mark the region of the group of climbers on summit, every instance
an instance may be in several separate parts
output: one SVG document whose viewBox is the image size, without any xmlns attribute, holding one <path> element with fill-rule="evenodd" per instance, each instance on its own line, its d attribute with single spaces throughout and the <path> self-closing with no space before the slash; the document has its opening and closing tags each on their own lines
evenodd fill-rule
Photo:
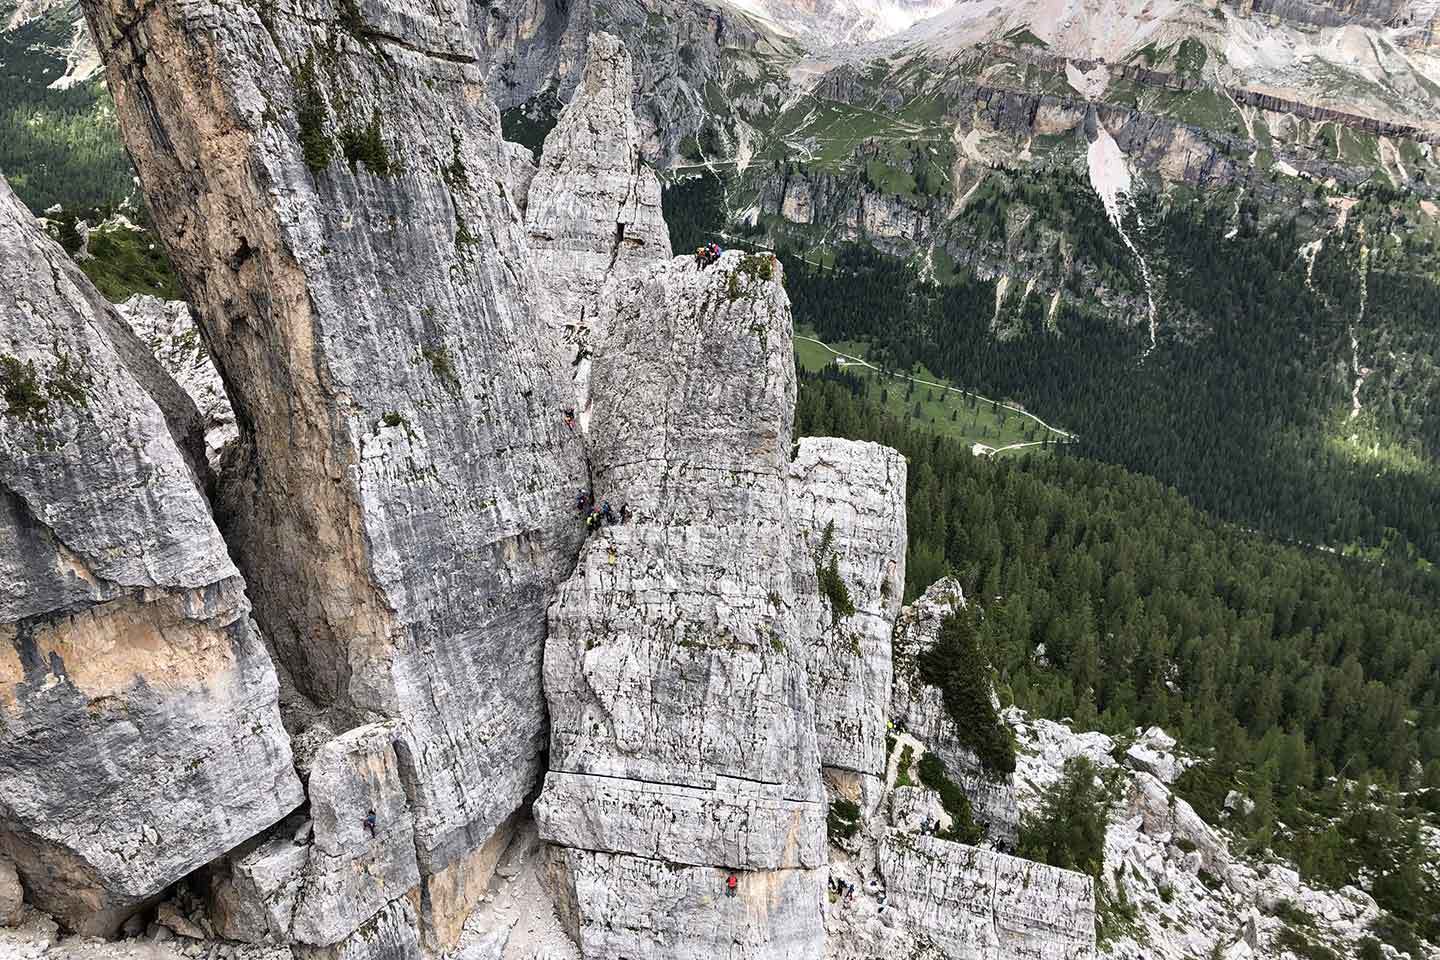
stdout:
<svg viewBox="0 0 1440 960">
<path fill-rule="evenodd" d="M 712 242 L 701 246 L 697 248 L 695 257 L 697 268 L 702 270 L 706 267 L 716 262 L 723 252 L 722 248 L 717 244 Z"/>
</svg>

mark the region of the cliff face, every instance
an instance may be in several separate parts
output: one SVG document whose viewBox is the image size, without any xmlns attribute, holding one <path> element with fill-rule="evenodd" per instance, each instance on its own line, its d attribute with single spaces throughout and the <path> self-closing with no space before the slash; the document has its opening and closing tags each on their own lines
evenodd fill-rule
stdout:
<svg viewBox="0 0 1440 960">
<path fill-rule="evenodd" d="M 924 865 L 890 864 L 887 843 L 927 844 L 886 799 L 892 639 L 904 582 L 905 462 L 891 449 L 836 440 L 792 441 L 796 385 L 789 304 L 776 259 L 730 252 L 708 269 L 670 255 L 655 178 L 640 162 L 626 54 L 611 36 L 594 36 L 584 77 L 536 165 L 499 138 L 474 51 L 479 9 L 371 1 L 261 6 L 218 0 L 169 4 L 87 0 L 124 127 L 160 230 L 233 403 L 239 436 L 222 458 L 223 544 L 204 503 L 201 425 L 191 402 L 107 309 L 104 338 L 138 383 L 131 407 L 167 411 L 176 490 L 138 521 L 88 515 L 78 536 L 53 534 L 52 555 L 17 575 L 72 620 L 81 600 L 131 617 L 98 637 L 135 630 L 135 604 L 165 602 L 228 638 L 234 667 L 205 674 L 207 712 L 178 731 L 224 760 L 197 760 L 127 728 L 115 747 L 147 755 L 105 770 L 138 781 L 78 801 L 39 770 L 57 726 L 24 727 L 12 769 L 22 801 L 0 800 L 0 839 L 51 910 L 78 896 L 112 922 L 185 875 L 158 915 L 174 930 L 289 950 L 302 960 L 411 960 L 442 952 L 476 956 L 510 936 L 494 908 L 471 915 L 496 873 L 523 870 L 534 827 L 511 832 L 532 811 L 544 848 L 545 903 L 533 871 L 521 882 L 572 940 L 552 953 L 598 958 L 813 958 L 854 955 L 945 932 L 919 894 L 973 860 L 988 870 L 990 926 L 1017 958 L 1057 939 L 1033 901 L 1001 905 L 1026 878 L 988 852 L 946 844 Z M 36 849 L 31 837 L 70 811 L 175 834 L 132 881 L 98 854 Z M 915 894 L 901 940 L 831 922 L 823 882 L 834 865 Z M 23 721 L 38 669 L 76 679 L 95 664 L 17 629 L 16 698 Z M 104 592 L 125 580 L 74 546 L 118 531 L 141 546 L 142 596 Z M 863 806 L 864 834 L 833 866 L 826 818 L 838 798 Z M 203 771 L 157 814 L 113 797 L 172 795 L 153 781 L 151 752 L 165 768 Z M 79 339 L 36 376 L 50 403 L 82 408 L 67 360 Z M 71 491 L 44 488 L 10 536 L 41 538 Z M 584 542 L 574 494 L 589 487 L 629 522 L 599 525 Z M 245 572 L 279 667 L 277 679 L 250 623 L 226 546 Z M 88 463 L 54 472 L 24 461 L 14 486 L 104 471 Z M 134 416 L 92 458 L 136 449 Z M 590 386 L 580 431 L 565 425 L 577 380 Z M 147 664 L 136 705 L 170 689 Z M 56 337 L 22 325 L 24 358 Z M 78 742 L 104 738 L 92 700 Z M 37 262 L 24 273 L 43 295 L 50 272 Z M 243 743 L 225 744 L 242 709 L 249 710 Z M 200 551 L 185 567 L 146 552 Z M 190 635 L 164 621 L 164 642 Z M 908 786 L 918 809 L 935 798 Z M 68 642 L 95 643 L 88 625 Z M 128 452 L 106 469 L 132 470 Z"/>
<path fill-rule="evenodd" d="M 134 4 L 128 0 L 90 0 L 84 7 L 105 56 L 121 124 L 165 242 L 231 393 L 242 434 L 236 470 L 223 487 L 227 539 L 254 586 L 255 611 L 297 689 L 315 705 L 292 718 L 319 740 L 369 719 L 394 724 L 397 768 L 408 799 L 423 890 L 421 909 L 432 943 L 451 940 L 490 873 L 499 829 L 520 806 L 539 775 L 546 734 L 539 663 L 549 591 L 569 570 L 579 533 L 567 505 L 586 475 L 580 443 L 560 417 L 567 396 L 517 209 L 505 188 L 510 161 L 473 52 L 470 6 L 364 2 Z"/>
<path fill-rule="evenodd" d="M 808 553 L 828 579 L 832 568 L 839 580 L 824 599 L 823 631 L 812 641 L 809 660 L 820 758 L 836 790 L 865 806 L 876 794 L 876 779 L 885 773 L 885 741 L 892 672 L 891 639 L 905 584 L 906 516 L 906 462 L 895 450 L 875 444 L 824 438 L 805 438 L 799 442 L 791 469 L 793 514 L 803 533 Z"/>
<path fill-rule="evenodd" d="M 795 389 L 790 316 L 776 261 L 731 252 L 705 271 L 679 257 L 641 277 L 615 280 L 606 288 L 596 329 L 590 446 L 597 499 L 627 504 L 635 519 L 593 535 L 551 611 L 545 687 L 551 710 L 551 769 L 535 810 L 542 838 L 558 845 L 554 881 L 563 918 L 586 957 L 818 957 L 823 947 L 820 900 L 825 854 L 823 793 L 806 656 L 819 624 L 815 575 L 789 508 L 789 458 Z M 738 877 L 736 896 L 726 896 L 726 877 Z"/>
<path fill-rule="evenodd" d="M 244 582 L 231 562 L 202 492 L 206 473 L 198 414 L 129 329 L 0 180 L 0 401 L 0 663 L 0 854 L 15 861 L 29 900 L 83 933 L 108 934 L 131 912 L 176 880 L 280 819 L 304 800 L 278 710 L 278 679 L 249 614 Z"/>
<path fill-rule="evenodd" d="M 615 36 L 603 33 L 591 34 L 585 75 L 545 142 L 538 169 L 528 186 L 525 221 L 535 267 L 555 298 L 555 340 L 566 344 L 566 357 L 575 371 L 581 422 L 588 425 L 589 337 L 598 309 L 600 291 L 610 277 L 634 276 L 656 262 L 671 258 L 668 230 L 662 215 L 660 186 L 654 171 L 643 162 L 629 93 L 632 87 L 630 57 Z"/>
</svg>

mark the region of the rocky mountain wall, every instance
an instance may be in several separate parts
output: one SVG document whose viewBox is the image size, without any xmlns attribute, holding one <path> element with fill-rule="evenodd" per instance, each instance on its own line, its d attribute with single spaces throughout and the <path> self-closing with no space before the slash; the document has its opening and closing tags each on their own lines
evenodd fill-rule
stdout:
<svg viewBox="0 0 1440 960">
<path fill-rule="evenodd" d="M 559 845 L 554 881 L 567 925 L 586 957 L 819 957 L 824 945 L 819 902 L 826 854 L 819 754 L 806 658 L 821 614 L 814 571 L 791 513 L 788 478 L 795 391 L 789 308 L 774 259 L 731 252 L 703 271 L 688 257 L 677 258 L 640 277 L 611 279 L 596 324 L 590 452 L 597 499 L 627 504 L 634 520 L 594 534 L 551 611 L 545 668 L 551 723 L 550 771 L 535 810 L 542 838 Z M 731 872 L 739 880 L 734 897 L 724 887 Z"/>
<path fill-rule="evenodd" d="M 1012 851 L 1018 844 L 1019 810 L 1014 779 L 986 769 L 974 749 L 967 745 L 944 703 L 941 691 L 920 677 L 919 657 L 937 643 L 945 617 L 966 604 L 959 581 L 947 578 L 936 583 L 902 611 L 894 633 L 894 684 L 888 713 L 897 729 L 912 737 L 944 762 L 947 775 L 962 788 L 970 803 L 975 822 L 985 829 L 987 842 Z"/>
<path fill-rule="evenodd" d="M 539 669 L 551 588 L 570 570 L 579 532 L 568 505 L 587 474 L 580 442 L 561 420 L 568 393 L 549 328 L 547 296 L 528 258 L 520 213 L 504 188 L 511 162 L 474 53 L 475 8 L 451 3 L 422 8 L 383 0 L 305 0 L 260 6 L 226 0 L 179 4 L 91 0 L 84 7 L 105 58 L 121 124 L 161 233 L 234 401 L 242 437 L 223 490 L 227 541 L 253 583 L 256 613 L 296 689 L 314 708 L 291 711 L 302 736 L 320 741 L 364 722 L 394 723 L 396 762 L 410 811 L 422 885 L 420 911 L 430 943 L 450 942 L 484 887 L 506 824 L 538 780 L 546 735 Z"/>
<path fill-rule="evenodd" d="M 839 578 L 835 597 L 824 596 L 827 629 L 812 644 L 810 673 L 821 762 L 826 767 L 874 778 L 885 773 L 885 741 L 892 672 L 891 639 L 905 584 L 906 522 L 906 460 L 892 449 L 875 444 L 826 438 L 800 439 L 791 468 L 793 512 L 816 568 L 833 569 Z"/>
<path fill-rule="evenodd" d="M 277 676 L 250 614 L 250 603 L 208 507 L 201 421 L 194 407 L 120 318 L 0 179 L 0 489 L 0 796 L 0 857 L 14 861 L 29 900 L 75 930 L 104 936 L 176 880 L 282 818 L 304 800 L 279 712 Z"/>
<path fill-rule="evenodd" d="M 567 345 L 566 357 L 575 375 L 580 424 L 588 427 L 589 338 L 599 308 L 600 291 L 611 277 L 634 275 L 671 256 L 669 234 L 661 209 L 661 189 L 654 171 L 643 162 L 631 99 L 631 64 L 629 54 L 613 34 L 591 34 L 584 77 L 548 137 L 526 195 L 525 222 L 534 265 L 554 296 L 553 338 Z"/>
</svg>

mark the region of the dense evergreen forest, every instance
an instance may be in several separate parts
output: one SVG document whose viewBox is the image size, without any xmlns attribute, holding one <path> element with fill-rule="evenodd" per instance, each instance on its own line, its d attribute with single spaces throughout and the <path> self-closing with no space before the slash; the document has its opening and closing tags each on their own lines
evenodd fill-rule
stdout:
<svg viewBox="0 0 1440 960">
<path fill-rule="evenodd" d="M 63 75 L 67 66 L 64 56 L 43 51 L 70 36 L 70 24 L 65 18 L 66 8 L 62 5 L 48 16 L 11 31 L 0 32 L 0 168 L 19 198 L 38 215 L 57 203 L 72 211 L 115 207 L 133 194 L 133 169 L 122 148 L 108 92 L 99 78 L 58 91 L 48 85 Z"/>
<path fill-rule="evenodd" d="M 1213 760 L 1184 785 L 1215 823 L 1226 791 L 1237 787 L 1257 797 L 1258 812 L 1242 827 L 1260 844 L 1288 851 L 1312 877 L 1337 885 L 1367 874 L 1384 878 L 1376 894 L 1401 924 L 1434 937 L 1440 930 L 1440 885 L 1419 870 L 1426 854 L 1401 812 L 1413 798 L 1440 795 L 1440 579 L 1409 564 L 1383 565 L 1275 542 L 1206 516 L 1174 489 L 1116 466 L 1065 453 L 989 460 L 924 428 L 882 415 L 867 397 L 868 381 L 834 371 L 802 379 L 796 431 L 808 435 L 836 435 L 891 444 L 908 457 L 909 545 L 907 600 L 943 575 L 954 574 L 984 611 L 975 633 L 993 665 L 1001 698 L 1042 716 L 1071 718 L 1076 727 L 1125 734 L 1138 725 L 1159 724 Z M 1332 781 L 1339 774 L 1374 786 L 1378 811 Z"/>
<path fill-rule="evenodd" d="M 1082 453 L 1168 482 L 1217 515 L 1283 538 L 1408 560 L 1440 558 L 1440 392 L 1437 257 L 1434 238 L 1409 229 L 1414 200 L 1373 188 L 1352 212 L 1346 232 L 1319 246 L 1308 270 L 1294 218 L 1263 225 L 1259 211 L 1244 203 L 1237 219 L 1231 204 L 1150 203 L 1130 225 L 1144 240 L 1155 279 L 1159 341 L 1151 353 L 1132 277 L 1112 265 L 1115 245 L 1077 239 L 1072 248 L 1094 252 L 1100 276 L 1083 278 L 1133 302 L 1128 319 L 1077 287 L 1072 275 L 1052 316 L 1049 295 L 1008 296 L 997 312 L 995 282 L 960 271 L 943 284 L 922 281 L 907 262 L 859 244 L 839 246 L 829 267 L 780 249 L 797 324 L 812 325 L 824 340 L 866 340 L 882 363 L 900 371 L 919 363 L 977 392 L 1011 398 L 1078 433 Z M 715 234 L 721 212 L 719 182 L 699 177 L 667 189 L 665 210 L 680 250 Z M 1112 227 L 1087 215 L 1087 205 L 1056 200 L 1049 219 L 1082 236 Z M 989 199 L 967 217 L 1004 220 L 1007 203 L 1046 205 L 1045 192 L 1011 190 Z M 1351 420 L 1351 332 L 1362 343 L 1362 364 L 1374 367 L 1361 394 L 1361 415 Z"/>
</svg>

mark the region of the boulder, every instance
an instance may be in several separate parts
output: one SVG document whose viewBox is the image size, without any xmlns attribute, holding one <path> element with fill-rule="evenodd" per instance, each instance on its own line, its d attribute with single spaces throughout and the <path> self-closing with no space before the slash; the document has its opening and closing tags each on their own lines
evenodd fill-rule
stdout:
<svg viewBox="0 0 1440 960">
<path fill-rule="evenodd" d="M 47 237 L 5 184 L 0 184 L 0 398 L 0 583 L 0 783 L 0 852 L 15 862 L 31 902 L 76 931 L 104 936 L 180 878 L 281 819 L 304 799 L 278 711 L 278 677 L 251 616 L 244 581 L 234 566 L 202 492 L 207 479 L 201 422 L 194 406 L 59 246 Z"/>
<path fill-rule="evenodd" d="M 1131 768 L 1149 773 L 1165 784 L 1173 784 L 1193 761 L 1175 754 L 1176 741 L 1161 728 L 1152 726 L 1126 750 L 1125 761 Z"/>
</svg>

